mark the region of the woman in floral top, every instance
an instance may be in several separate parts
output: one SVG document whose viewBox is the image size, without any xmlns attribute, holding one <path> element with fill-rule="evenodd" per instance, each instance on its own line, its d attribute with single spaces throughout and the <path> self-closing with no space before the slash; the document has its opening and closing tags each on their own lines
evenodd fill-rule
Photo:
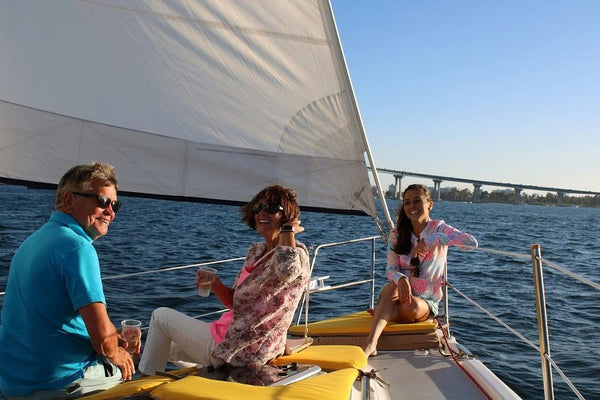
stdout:
<svg viewBox="0 0 600 400">
<path fill-rule="evenodd" d="M 448 246 L 469 247 L 478 247 L 477 240 L 471 235 L 460 231 L 447 224 L 442 220 L 431 220 L 429 214 L 433 206 L 429 190 L 425 185 L 414 184 L 407 187 L 403 194 L 403 206 L 399 212 L 396 227 L 389 236 L 386 276 L 390 282 L 382 289 L 380 300 L 374 313 L 371 330 L 364 349 L 367 356 L 376 355 L 376 348 L 379 337 L 388 322 L 410 323 L 424 321 L 433 315 L 437 315 L 439 302 L 443 295 L 443 283 L 447 257 Z"/>
<path fill-rule="evenodd" d="M 307 247 L 295 240 L 295 234 L 304 231 L 299 219 L 300 211 L 296 199 L 296 193 L 291 189 L 276 185 L 265 188 L 241 209 L 242 221 L 262 235 L 265 240 L 250 246 L 244 265 L 231 288 L 224 285 L 217 275 L 211 289 L 222 303 L 230 309 L 219 320 L 209 323 L 195 319 L 172 309 L 162 307 L 153 312 L 142 358 L 138 369 L 145 375 L 153 374 L 157 371 L 164 371 L 168 359 L 181 365 L 181 361 L 217 366 L 228 364 L 232 366 L 243 366 L 262 365 L 284 353 L 286 334 L 303 291 L 306 287 L 310 269 Z"/>
</svg>

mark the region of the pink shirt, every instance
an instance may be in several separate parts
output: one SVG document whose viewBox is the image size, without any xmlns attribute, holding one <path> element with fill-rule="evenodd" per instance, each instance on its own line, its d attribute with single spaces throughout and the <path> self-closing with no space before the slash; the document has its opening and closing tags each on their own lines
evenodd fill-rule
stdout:
<svg viewBox="0 0 600 400">
<path fill-rule="evenodd" d="M 222 314 L 222 315 L 218 320 L 214 321 L 210 324 L 210 332 L 216 345 L 222 342 L 228 329 L 233 319 L 233 310 L 230 310 Z M 256 266 L 254 265 L 244 267 L 241 271 L 233 287 L 235 288 L 245 280 L 249 275 L 252 270 Z"/>
</svg>

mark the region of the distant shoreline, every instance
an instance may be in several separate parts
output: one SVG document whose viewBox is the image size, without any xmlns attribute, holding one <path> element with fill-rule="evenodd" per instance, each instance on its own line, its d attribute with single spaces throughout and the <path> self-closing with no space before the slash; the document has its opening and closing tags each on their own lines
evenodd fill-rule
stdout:
<svg viewBox="0 0 600 400">
<path fill-rule="evenodd" d="M 463 200 L 445 199 L 437 200 L 437 202 L 452 202 L 461 203 L 484 204 L 510 204 L 528 206 L 560 207 L 573 208 L 583 207 L 590 208 L 600 208 L 600 201 L 590 196 L 589 197 L 588 201 L 576 202 L 570 202 L 559 204 L 555 202 L 528 201 L 523 201 L 516 203 L 510 200 L 485 200 L 474 202 L 470 200 Z M 391 200 L 401 200 L 397 198 L 386 196 L 386 199 Z"/>
</svg>

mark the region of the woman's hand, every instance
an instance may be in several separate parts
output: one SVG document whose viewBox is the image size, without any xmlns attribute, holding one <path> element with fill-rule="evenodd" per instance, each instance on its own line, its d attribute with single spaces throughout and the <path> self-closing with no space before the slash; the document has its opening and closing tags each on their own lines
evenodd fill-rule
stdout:
<svg viewBox="0 0 600 400">
<path fill-rule="evenodd" d="M 418 256 L 421 260 L 425 257 L 427 250 L 427 248 L 424 239 L 419 239 L 419 240 L 416 246 L 415 247 L 414 254 Z"/>
<path fill-rule="evenodd" d="M 196 273 L 196 287 L 198 288 L 201 282 L 206 282 L 212 280 L 214 285 L 214 281 L 219 278 L 218 277 L 218 276 L 208 271 L 202 269 L 198 269 Z"/>
<path fill-rule="evenodd" d="M 297 234 L 302 232 L 306 229 L 302 226 L 301 225 L 301 220 L 295 218 L 293 219 L 288 221 L 283 225 L 291 225 L 295 234 Z"/>
<path fill-rule="evenodd" d="M 412 290 L 410 285 L 409 280 L 407 277 L 403 277 L 398 281 L 397 285 L 398 289 L 398 298 L 401 303 L 409 302 L 409 305 L 412 301 Z"/>
<path fill-rule="evenodd" d="M 301 220 L 295 218 L 285 222 L 285 223 L 281 225 L 281 231 L 280 231 L 278 244 L 281 246 L 287 246 L 296 247 L 295 234 L 297 234 L 304 231 L 304 227 L 300 226 Z M 290 232 L 289 227 L 292 227 L 292 230 Z"/>
</svg>

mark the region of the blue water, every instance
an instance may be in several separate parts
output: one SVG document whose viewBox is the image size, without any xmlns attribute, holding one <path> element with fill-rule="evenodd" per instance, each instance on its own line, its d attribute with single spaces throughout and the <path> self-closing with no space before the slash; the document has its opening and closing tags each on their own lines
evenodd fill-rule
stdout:
<svg viewBox="0 0 600 400">
<path fill-rule="evenodd" d="M 236 207 L 164 201 L 120 196 L 124 204 L 107 236 L 97 241 L 96 245 L 105 277 L 113 275 L 243 256 L 249 244 L 261 238 L 242 224 Z M 540 244 L 544 258 L 595 282 L 600 281 L 600 209 L 440 202 L 435 204 L 432 215 L 476 236 L 483 248 L 529 254 L 530 244 Z M 600 399 L 600 304 L 597 291 L 546 266 L 545 281 L 552 356 L 586 399 Z M 536 344 L 538 340 L 531 267 L 531 261 L 478 251 L 468 252 L 451 249 L 449 253 L 449 280 L 457 288 Z M 539 354 L 454 292 L 450 290 L 450 309 L 451 327 L 458 340 L 525 399 L 543 399 L 543 393 Z M 106 280 L 105 287 L 110 315 L 114 322 L 127 318 L 137 318 L 147 324 L 151 311 L 158 306 L 173 307 L 192 315 L 218 310 L 221 306 L 214 297 L 200 298 L 195 293 L 193 268 L 120 280 Z M 54 192 L 0 185 L 0 291 L 4 290 L 11 257 L 18 246 L 29 234 L 46 221 L 53 208 Z M 374 235 L 378 233 L 370 218 L 305 212 L 301 217 L 306 230 L 298 239 L 310 245 Z M 314 275 L 331 275 L 328 283 L 335 284 L 368 275 L 370 243 L 321 251 Z M 312 295 L 311 300 L 311 319 L 360 310 L 368 306 L 368 287 Z M 233 262 L 217 267 L 226 284 L 230 284 L 242 263 Z M 576 398 L 558 374 L 554 373 L 556 399 Z M 381 285 L 385 266 L 385 247 L 381 239 L 377 244 L 377 274 Z M 388 201 L 391 213 L 396 214 L 397 201 Z"/>
</svg>

